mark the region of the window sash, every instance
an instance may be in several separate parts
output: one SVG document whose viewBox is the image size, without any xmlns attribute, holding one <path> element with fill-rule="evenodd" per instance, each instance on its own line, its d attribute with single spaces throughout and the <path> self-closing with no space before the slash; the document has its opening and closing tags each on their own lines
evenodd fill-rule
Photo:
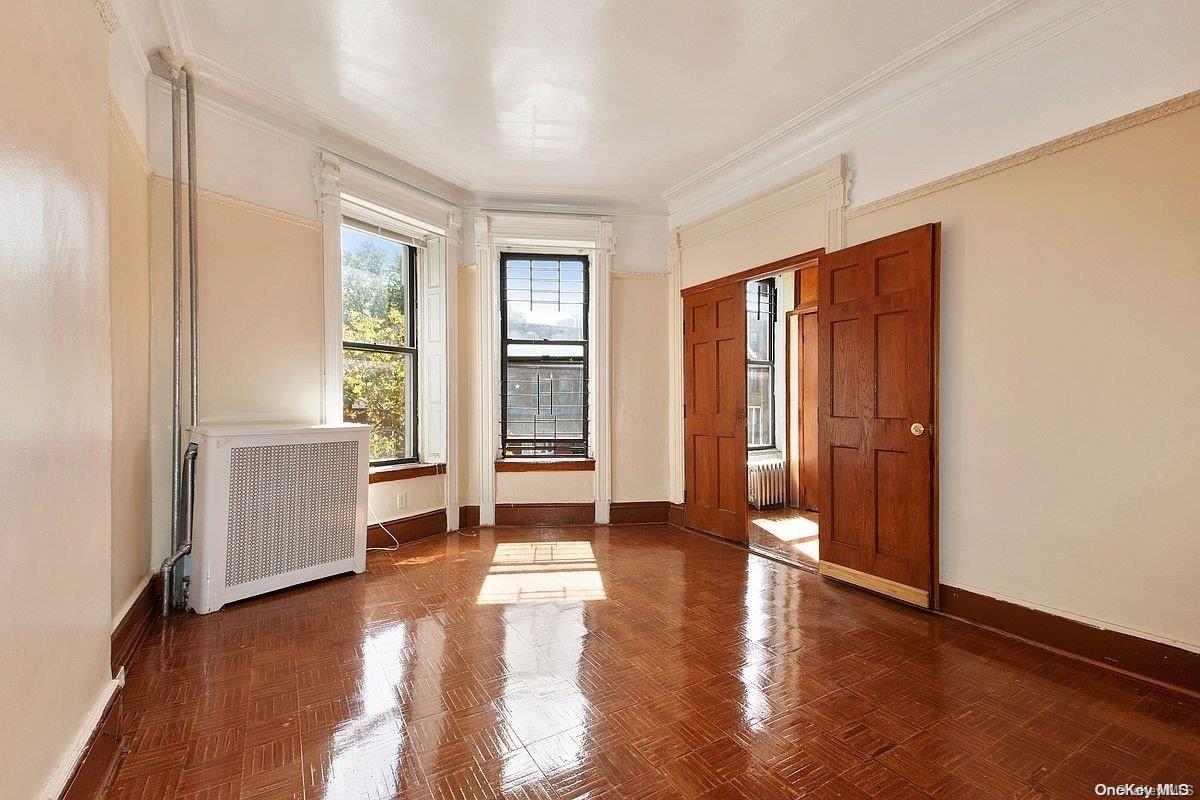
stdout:
<svg viewBox="0 0 1200 800">
<path fill-rule="evenodd" d="M 763 405 L 767 413 L 761 423 L 767 433 L 765 440 L 754 443 L 749 442 L 749 423 L 747 450 L 752 451 L 777 450 L 776 413 L 775 405 L 776 401 L 776 334 L 777 312 L 776 282 L 773 277 L 747 282 L 747 323 L 748 329 L 751 318 L 757 321 L 765 316 L 767 324 L 767 359 L 755 358 L 747 351 L 747 374 L 754 368 L 766 368 L 767 375 L 766 388 L 766 401 Z"/>
<path fill-rule="evenodd" d="M 416 249 L 407 237 L 349 217 L 342 217 L 342 227 L 386 239 L 404 246 L 407 277 L 405 297 L 405 345 L 382 344 L 342 339 L 343 354 L 347 351 L 388 353 L 406 355 L 410 370 L 405 371 L 405 401 L 402 420 L 407 452 L 395 457 L 368 460 L 371 467 L 415 463 L 420 462 L 419 413 L 419 355 L 418 326 Z M 345 254 L 343 250 L 342 261 L 342 276 L 345 280 Z M 343 365 L 342 375 L 343 399 L 345 390 L 345 369 Z"/>
<path fill-rule="evenodd" d="M 585 457 L 589 455 L 590 402 L 589 383 L 589 261 L 585 256 L 517 253 L 501 253 L 499 290 L 501 325 L 501 375 L 500 457 L 543 458 Z M 509 261 L 530 261 L 531 277 L 521 277 L 522 286 L 516 291 L 526 293 L 531 299 L 545 288 L 546 283 L 554 282 L 557 300 L 547 297 L 551 302 L 533 305 L 556 305 L 564 294 L 582 298 L 582 339 L 534 339 L 510 336 L 508 308 L 510 296 L 508 265 Z M 578 366 L 580 389 L 569 394 L 579 395 L 578 416 L 560 418 L 556 413 L 540 423 L 551 426 L 551 435 L 543 436 L 538 419 L 530 420 L 512 419 L 509 388 L 514 381 L 514 368 L 542 365 Z M 551 279 L 532 275 L 532 261 L 553 261 L 559 265 L 558 274 Z M 560 265 L 565 262 L 582 265 L 582 279 L 562 279 Z M 544 350 L 541 354 L 513 353 L 514 345 L 520 347 L 536 346 Z M 579 433 L 559 432 L 559 423 L 567 423 L 568 428 L 578 427 Z M 532 435 L 518 435 L 513 432 L 514 425 L 522 426 L 521 432 Z M 543 289 L 533 289 L 533 283 L 543 284 Z M 540 398 L 541 382 L 535 390 Z M 579 300 L 571 299 L 569 303 L 574 306 Z M 570 354 L 554 355 L 556 350 Z"/>
</svg>

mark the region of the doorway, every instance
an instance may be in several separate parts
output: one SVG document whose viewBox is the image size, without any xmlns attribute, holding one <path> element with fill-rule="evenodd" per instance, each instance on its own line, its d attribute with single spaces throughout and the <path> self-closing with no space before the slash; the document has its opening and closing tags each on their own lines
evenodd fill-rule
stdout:
<svg viewBox="0 0 1200 800">
<path fill-rule="evenodd" d="M 922 607 L 935 607 L 938 593 L 937 466 L 939 267 L 939 224 L 933 223 L 830 253 L 815 251 L 684 289 L 684 525 L 811 569 L 814 562 L 821 575 Z"/>
<path fill-rule="evenodd" d="M 814 571 L 819 567 L 818 451 L 817 446 L 817 261 L 810 261 L 779 272 L 746 281 L 747 327 L 747 495 L 746 540 L 751 550 Z"/>
</svg>

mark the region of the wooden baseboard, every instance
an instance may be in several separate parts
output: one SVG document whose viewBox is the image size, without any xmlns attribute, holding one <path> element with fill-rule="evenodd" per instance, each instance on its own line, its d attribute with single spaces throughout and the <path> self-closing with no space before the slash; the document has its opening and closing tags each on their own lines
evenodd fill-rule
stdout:
<svg viewBox="0 0 1200 800">
<path fill-rule="evenodd" d="M 948 615 L 1022 638 L 1104 666 L 1196 693 L 1200 693 L 1200 653 L 1111 630 L 1102 629 L 1063 617 L 943 584 L 940 588 L 939 610 Z"/>
<path fill-rule="evenodd" d="M 544 504 L 497 504 L 495 513 L 497 526 L 547 526 L 595 524 L 595 507 L 593 503 L 546 503 Z"/>
<path fill-rule="evenodd" d="M 155 574 L 150 579 L 112 632 L 110 639 L 110 664 L 112 676 L 116 677 L 120 669 L 128 666 L 134 654 L 152 625 L 161 598 L 161 575 Z"/>
<path fill-rule="evenodd" d="M 686 528 L 685 519 L 685 504 L 669 503 L 668 508 L 668 523 L 680 528 Z"/>
<path fill-rule="evenodd" d="M 669 503 L 665 501 L 632 501 L 628 502 L 614 502 L 610 504 L 610 524 L 660 524 L 668 522 L 668 509 Z"/>
<path fill-rule="evenodd" d="M 465 505 L 460 507 L 459 512 L 459 524 L 460 528 L 479 527 L 480 509 L 478 505 Z"/>
<path fill-rule="evenodd" d="M 122 713 L 122 688 L 118 687 L 110 700 L 58 800 L 97 800 L 103 796 L 113 776 L 119 755 L 121 731 L 120 724 Z"/>
<path fill-rule="evenodd" d="M 369 525 L 367 531 L 367 547 L 394 547 L 393 536 L 401 544 L 436 535 L 447 533 L 447 518 L 445 508 L 411 517 Z"/>
</svg>

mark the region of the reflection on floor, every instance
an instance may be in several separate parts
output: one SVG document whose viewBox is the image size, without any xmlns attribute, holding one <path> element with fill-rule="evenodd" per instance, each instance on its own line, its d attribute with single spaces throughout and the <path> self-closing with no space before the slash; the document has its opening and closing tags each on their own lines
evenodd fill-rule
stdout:
<svg viewBox="0 0 1200 800">
<path fill-rule="evenodd" d="M 209 616 L 181 615 L 156 626 L 134 658 L 124 690 L 122 759 L 107 798 L 259 800 L 546 798 L 991 798 L 1093 797 L 1095 784 L 1195 782 L 1200 751 L 1200 701 L 961 623 L 910 609 L 667 525 L 553 530 L 513 529 L 436 537 L 370 555 L 366 571 L 231 605 Z M 493 576 L 581 573 L 597 577 L 525 584 L 522 577 L 489 582 Z"/>
<path fill-rule="evenodd" d="M 765 550 L 772 554 L 813 569 L 817 568 L 819 562 L 818 517 L 816 513 L 782 506 L 760 510 L 749 509 L 748 539 L 751 547 Z"/>
</svg>

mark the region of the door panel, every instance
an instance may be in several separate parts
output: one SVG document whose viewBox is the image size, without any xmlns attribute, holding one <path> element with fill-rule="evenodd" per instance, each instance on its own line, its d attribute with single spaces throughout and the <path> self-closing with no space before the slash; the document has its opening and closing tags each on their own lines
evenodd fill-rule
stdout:
<svg viewBox="0 0 1200 800">
<path fill-rule="evenodd" d="M 745 520 L 747 509 L 746 449 L 746 320 L 744 284 L 736 283 L 684 295 L 684 402 L 686 526 L 737 541 L 746 541 Z"/>
<path fill-rule="evenodd" d="M 818 343 L 820 502 L 821 571 L 916 604 L 931 605 L 936 585 L 936 508 L 934 503 L 935 429 L 937 226 L 927 225 L 820 257 Z"/>
<path fill-rule="evenodd" d="M 805 507 L 811 511 L 819 511 L 820 486 L 819 479 L 818 416 L 819 398 L 818 373 L 818 315 L 814 312 L 803 315 L 801 324 L 803 333 L 801 383 L 804 400 L 802 406 L 803 443 L 801 458 L 804 485 Z"/>
<path fill-rule="evenodd" d="M 787 316 L 788 410 L 788 430 L 787 455 L 789 478 L 788 502 L 791 507 L 817 511 L 819 506 L 818 433 L 818 337 L 817 314 L 815 310 L 791 311 Z M 809 270 L 815 273 L 815 267 Z"/>
</svg>

